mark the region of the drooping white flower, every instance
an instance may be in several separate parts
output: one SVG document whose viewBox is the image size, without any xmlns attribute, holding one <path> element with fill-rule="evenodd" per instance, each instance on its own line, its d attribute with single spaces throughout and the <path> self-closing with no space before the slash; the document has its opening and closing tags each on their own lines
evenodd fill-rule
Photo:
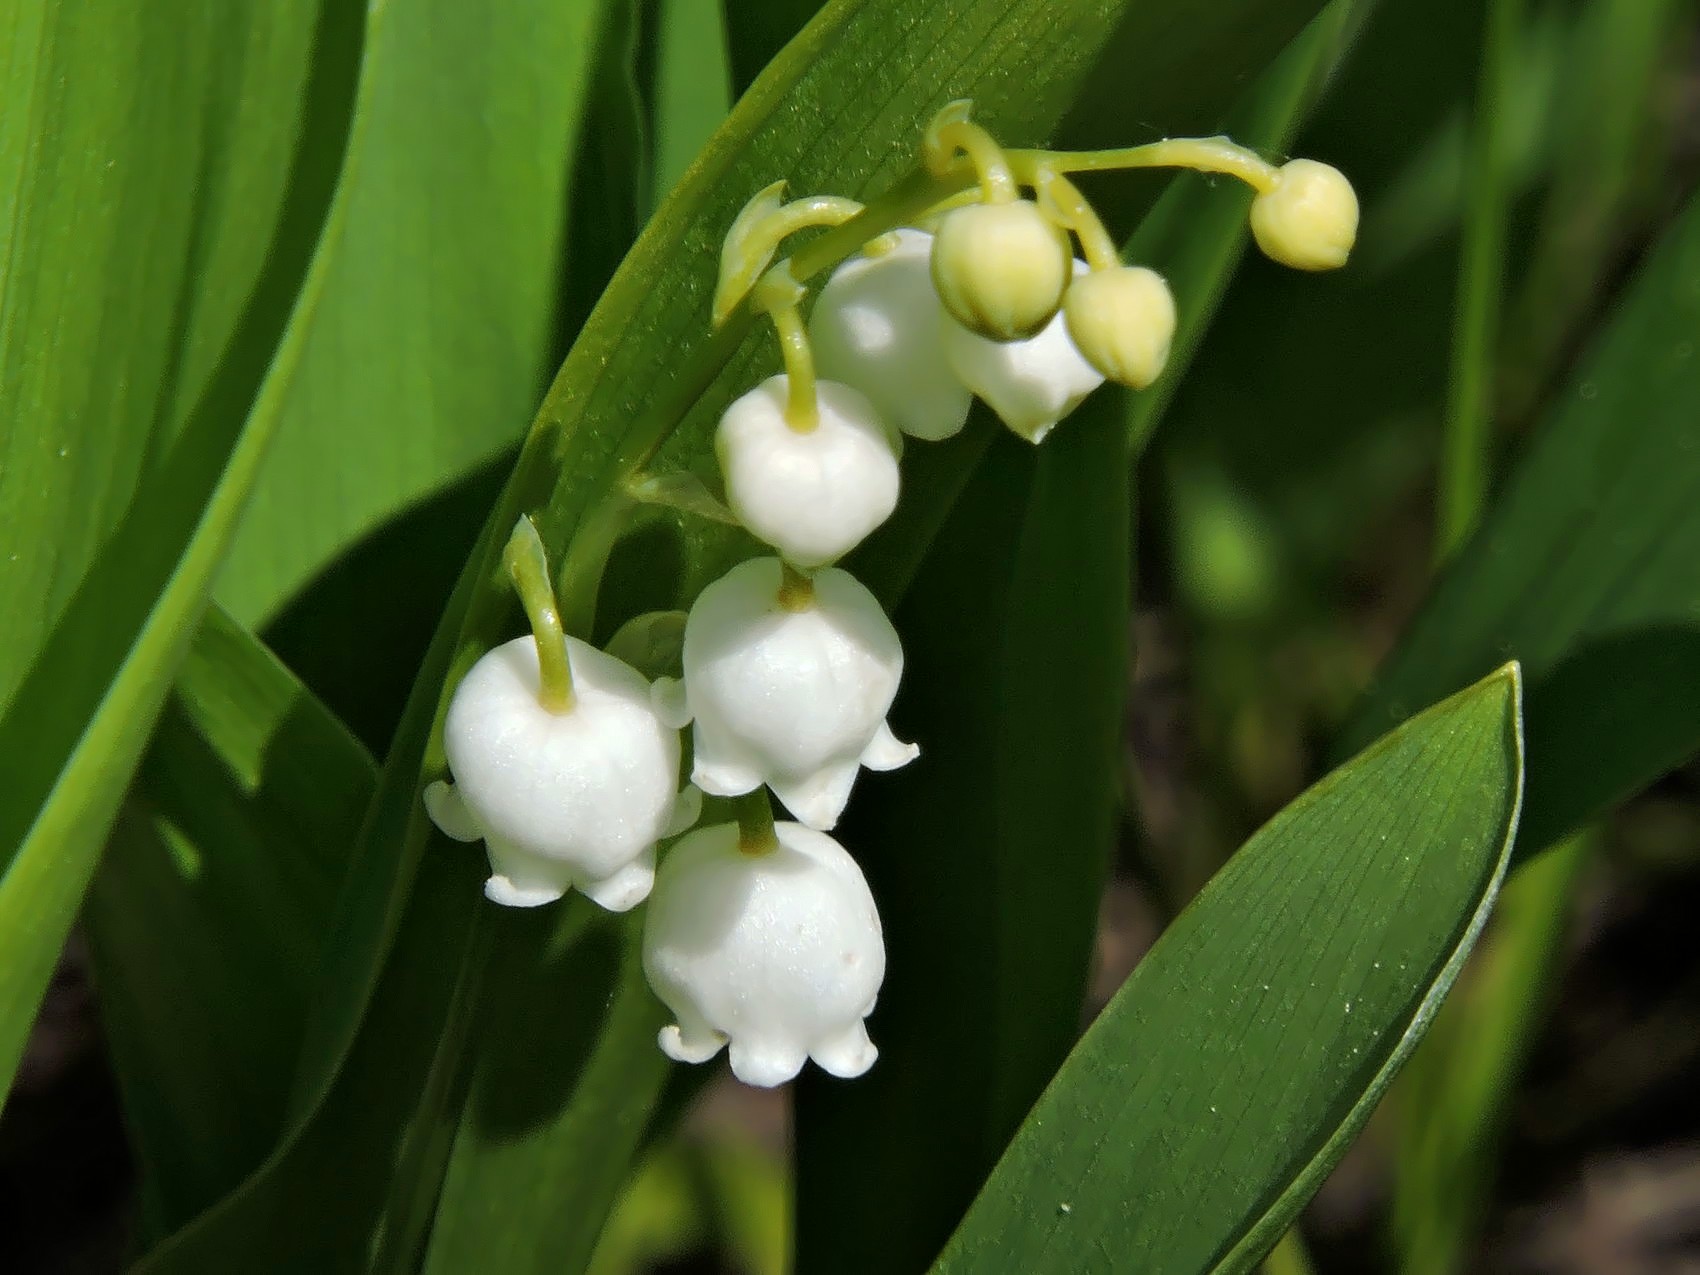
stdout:
<svg viewBox="0 0 1700 1275">
<path fill-rule="evenodd" d="M 1344 265 L 1354 244 L 1359 220 L 1359 206 L 1355 192 L 1345 176 L 1330 165 L 1303 158 L 1289 161 L 1277 170 L 1274 188 L 1256 195 L 1250 211 L 1250 226 L 1260 249 L 1271 259 L 1296 269 L 1311 271 L 1332 270 Z"/>
<path fill-rule="evenodd" d="M 577 639 L 566 638 L 574 702 L 560 713 L 542 705 L 536 641 L 529 634 L 492 649 L 471 668 L 456 690 L 444 725 L 444 746 L 455 784 L 434 783 L 425 791 L 426 810 L 444 834 L 461 841 L 484 839 L 492 871 L 484 892 L 495 903 L 517 907 L 542 906 L 575 887 L 610 911 L 625 911 L 644 900 L 653 884 L 656 841 L 693 823 L 701 797 L 693 788 L 676 795 L 680 745 L 677 729 L 664 724 L 652 706 L 649 684 L 633 668 Z"/>
<path fill-rule="evenodd" d="M 766 783 L 795 818 L 815 829 L 831 829 L 846 805 L 859 768 L 894 770 L 918 756 L 918 747 L 896 740 L 885 721 L 903 670 L 898 636 L 871 593 L 844 571 L 829 568 L 814 575 L 812 598 L 801 604 L 781 602 L 782 566 L 776 558 L 757 558 L 742 563 L 702 592 L 687 618 L 683 648 L 683 707 L 667 710 L 674 720 L 695 719 L 693 782 L 705 792 L 721 796 L 742 795 Z M 677 691 L 657 683 L 663 704 Z"/>
<path fill-rule="evenodd" d="M 746 1084 L 771 1087 L 795 1078 L 808 1057 L 834 1076 L 853 1077 L 866 1072 L 878 1055 L 862 1021 L 871 1012 L 884 975 L 885 954 L 878 912 L 860 869 L 834 838 L 791 822 L 774 825 L 775 846 L 757 854 L 742 849 L 738 825 L 722 824 L 697 830 L 675 845 L 662 863 L 645 919 L 642 963 L 651 986 L 677 1019 L 659 1033 L 660 1048 L 677 1062 L 704 1063 L 729 1042 L 731 1069 Z"/>
<path fill-rule="evenodd" d="M 1057 312 L 1070 278 L 1067 235 L 1031 201 L 1018 199 L 1005 202 L 973 204 L 951 210 L 940 221 L 930 257 L 933 280 L 945 309 L 961 324 L 984 337 L 1004 342 L 1029 338 L 1040 332 Z"/>
<path fill-rule="evenodd" d="M 887 519 L 895 507 L 899 488 L 899 465 L 894 439 L 867 398 L 848 386 L 825 380 L 817 383 L 818 422 L 805 432 L 792 427 L 785 417 L 789 380 L 780 373 L 731 403 L 719 425 L 715 441 L 730 508 L 747 529 L 798 567 L 814 567 L 834 562 Z"/>
<path fill-rule="evenodd" d="M 809 331 L 819 375 L 856 388 L 871 401 L 884 420 L 911 437 L 938 442 L 962 430 L 971 404 L 971 394 L 945 363 L 940 326 L 944 310 L 931 276 L 932 235 L 915 229 L 900 229 L 891 236 L 892 244 L 874 255 L 856 255 L 839 266 L 822 288 L 810 317 Z"/>
<path fill-rule="evenodd" d="M 1011 430 L 1037 444 L 1092 391 L 1102 384 L 1104 377 L 1087 362 L 1071 340 L 1063 314 L 1057 314 L 1034 338 L 1002 343 L 977 335 L 947 317 L 942 328 L 947 361 L 958 377 L 996 412 Z M 1077 276 L 1087 273 L 1087 264 L 1076 259 L 1073 270 Z"/>
</svg>

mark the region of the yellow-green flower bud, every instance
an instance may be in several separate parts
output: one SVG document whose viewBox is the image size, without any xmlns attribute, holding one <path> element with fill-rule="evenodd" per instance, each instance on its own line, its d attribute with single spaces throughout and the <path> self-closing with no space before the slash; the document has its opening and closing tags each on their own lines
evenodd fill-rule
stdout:
<svg viewBox="0 0 1700 1275">
<path fill-rule="evenodd" d="M 1344 264 L 1353 246 L 1359 218 L 1358 202 L 1352 187 L 1343 174 L 1331 166 L 1308 159 L 1293 159 L 1278 170 L 1275 188 L 1258 194 L 1251 207 L 1250 226 L 1260 249 L 1273 260 L 1296 269 L 1315 271 L 1334 269 Z"/>
<path fill-rule="evenodd" d="M 1176 327 L 1176 310 L 1171 291 L 1161 275 L 1145 267 L 1125 266 L 1092 272 L 1075 280 L 1066 294 L 1063 310 L 1070 338 L 1087 362 L 1107 379 L 1138 389 L 1145 389 L 1160 375 L 1166 362 Z"/>
<path fill-rule="evenodd" d="M 944 217 L 934 238 L 930 272 L 941 300 L 951 315 L 970 330 L 997 341 L 1025 340 L 1041 330 L 1059 309 L 1072 267 L 1066 236 L 1029 201 L 1021 200 L 1003 203 L 971 205 L 953 210 Z"/>
</svg>

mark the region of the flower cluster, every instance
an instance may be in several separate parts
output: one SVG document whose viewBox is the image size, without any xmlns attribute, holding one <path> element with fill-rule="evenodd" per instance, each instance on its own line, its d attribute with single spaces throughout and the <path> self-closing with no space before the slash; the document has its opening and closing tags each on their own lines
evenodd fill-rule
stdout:
<svg viewBox="0 0 1700 1275">
<path fill-rule="evenodd" d="M 887 725 L 903 669 L 901 642 L 877 599 L 836 563 L 889 518 L 898 503 L 903 439 L 939 441 L 962 431 L 978 396 L 1017 434 L 1037 444 L 1104 380 L 1143 390 L 1162 374 L 1177 325 L 1174 298 L 1157 272 L 1124 262 L 1097 214 L 1065 172 L 1168 165 L 1232 174 L 1255 187 L 1249 228 L 1268 257 L 1303 270 L 1343 265 L 1355 235 L 1358 208 L 1350 186 L 1335 169 L 1303 159 L 1276 168 L 1224 139 L 1174 140 L 1107 153 L 1006 152 L 969 117 L 968 103 L 951 103 L 928 125 L 920 151 L 936 202 L 892 216 L 831 274 L 804 323 L 805 286 L 778 248 L 803 228 L 878 223 L 856 202 L 826 195 L 784 202 L 780 182 L 753 197 L 728 231 L 713 310 L 718 325 L 746 302 L 772 318 L 785 367 L 728 406 L 714 436 L 726 507 L 773 555 L 748 559 L 703 590 L 684 619 L 679 678 L 657 680 L 563 632 L 541 543 L 529 519 L 521 519 L 505 558 L 533 631 L 487 653 L 457 686 L 442 731 L 453 783 L 435 782 L 423 795 L 432 820 L 449 837 L 486 842 L 489 899 L 508 906 L 540 906 L 575 888 L 604 908 L 624 912 L 648 898 L 643 960 L 652 988 L 675 1016 L 658 1041 L 672 1059 L 702 1063 L 728 1046 L 734 1074 L 751 1085 L 783 1084 L 810 1058 L 834 1076 L 859 1076 L 877 1057 L 864 1025 L 883 980 L 885 957 L 878 911 L 857 863 L 831 835 L 861 770 L 896 770 L 919 755 Z M 736 819 L 689 831 L 657 862 L 657 845 L 696 823 L 704 794 L 733 801 Z M 690 727 L 689 781 L 681 789 L 682 729 Z M 774 822 L 769 790 L 794 820 Z"/>
</svg>

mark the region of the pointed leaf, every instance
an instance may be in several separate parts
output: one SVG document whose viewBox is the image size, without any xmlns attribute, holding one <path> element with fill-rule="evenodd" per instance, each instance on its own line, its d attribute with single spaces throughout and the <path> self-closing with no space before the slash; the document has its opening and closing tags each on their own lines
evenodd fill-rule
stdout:
<svg viewBox="0 0 1700 1275">
<path fill-rule="evenodd" d="M 1275 1243 L 1348 1144 L 1423 1033 L 1480 932 L 1507 865 L 1522 789 L 1519 676 L 1514 664 L 1418 716 L 1306 792 L 1255 835 L 1173 923 L 1084 1037 L 1034 1109 L 935 1267 L 938 1272 L 1049 1270 L 1247 1271 Z"/>
</svg>

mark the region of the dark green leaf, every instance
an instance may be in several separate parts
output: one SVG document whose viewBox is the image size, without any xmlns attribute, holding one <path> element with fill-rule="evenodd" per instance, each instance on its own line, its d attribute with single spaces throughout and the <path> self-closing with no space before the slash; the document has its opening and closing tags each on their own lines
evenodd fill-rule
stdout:
<svg viewBox="0 0 1700 1275">
<path fill-rule="evenodd" d="M 209 614 L 184 665 L 89 895 L 85 914 L 100 992 L 102 1019 L 142 1169 L 148 1230 L 156 1236 L 181 1224 L 232 1188 L 264 1158 L 280 1134 L 307 997 L 346 860 L 377 775 L 369 756 L 268 651 L 216 609 Z"/>
<path fill-rule="evenodd" d="M 1346 734 L 1345 747 L 1367 739 L 1428 698 L 1511 656 L 1523 662 L 1528 681 L 1529 791 L 1523 845 L 1528 852 L 1545 847 L 1700 747 L 1700 353 L 1700 202 L 1692 201 L 1646 262 L 1499 499 L 1416 619 Z"/>
<path fill-rule="evenodd" d="M 1484 923 L 1508 861 L 1523 786 L 1518 674 L 1511 666 L 1420 715 L 1302 795 L 1248 842 L 1168 929 L 1074 1051 L 1021 1130 L 936 1266 L 936 1271 L 1247 1271 L 1274 1244 L 1347 1145 L 1431 1020 Z"/>
</svg>

